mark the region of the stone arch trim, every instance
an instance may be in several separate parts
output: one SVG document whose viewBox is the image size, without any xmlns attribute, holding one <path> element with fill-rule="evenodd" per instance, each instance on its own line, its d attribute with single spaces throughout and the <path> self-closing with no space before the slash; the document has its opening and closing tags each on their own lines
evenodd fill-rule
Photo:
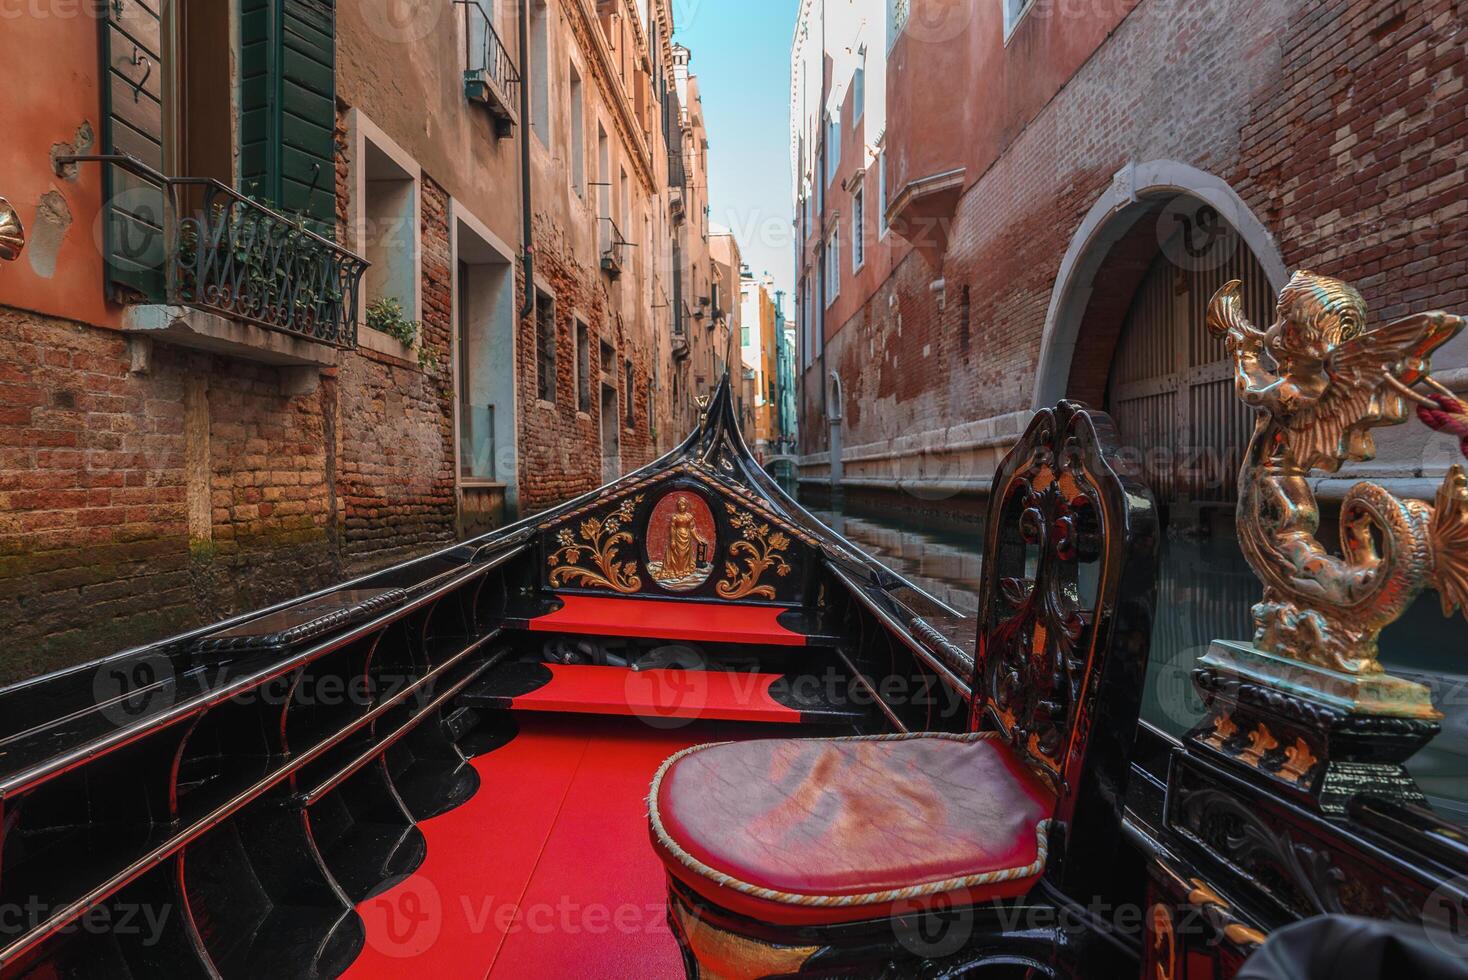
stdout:
<svg viewBox="0 0 1468 980">
<path fill-rule="evenodd" d="M 1032 407 L 1036 410 L 1054 404 L 1065 397 L 1081 325 L 1095 287 L 1095 279 L 1112 246 L 1129 233 L 1140 219 L 1169 197 L 1186 194 L 1213 206 L 1234 228 L 1262 265 L 1275 292 L 1283 288 L 1289 276 L 1276 240 L 1232 187 L 1218 176 L 1171 159 L 1129 164 L 1118 173 L 1084 218 L 1072 238 L 1055 279 L 1042 338 Z"/>
</svg>

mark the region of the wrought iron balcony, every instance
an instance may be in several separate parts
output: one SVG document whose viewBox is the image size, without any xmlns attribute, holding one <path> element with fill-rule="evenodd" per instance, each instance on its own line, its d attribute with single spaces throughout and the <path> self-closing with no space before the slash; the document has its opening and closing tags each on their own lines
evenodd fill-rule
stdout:
<svg viewBox="0 0 1468 980">
<path fill-rule="evenodd" d="M 141 296 L 146 301 L 191 307 L 338 348 L 355 348 L 357 296 L 368 262 L 307 226 L 305 219 L 288 216 L 245 197 L 216 179 L 167 177 L 127 154 L 61 157 L 58 162 L 94 161 L 117 167 L 159 189 L 157 199 L 132 203 L 131 235 L 108 233 L 108 263 L 125 263 L 137 269 L 155 268 L 161 274 L 150 278 L 162 286 L 159 294 Z M 147 222 L 139 220 L 141 210 L 149 211 Z"/>
<path fill-rule="evenodd" d="M 674 314 L 671 335 L 671 352 L 674 358 L 679 360 L 686 359 L 690 354 L 689 336 L 685 320 L 686 314 L 679 312 Z"/>
<path fill-rule="evenodd" d="M 601 266 L 614 280 L 620 276 L 625 265 L 626 250 L 629 245 L 613 220 L 609 217 L 602 217 L 600 221 L 601 229 L 600 238 Z"/>
<path fill-rule="evenodd" d="M 522 80 L 519 70 L 495 29 L 491 19 L 479 0 L 453 0 L 461 9 L 463 19 L 464 55 L 464 84 L 466 98 L 484 105 L 496 119 L 496 135 L 502 138 L 510 135 L 517 120 L 519 91 Z"/>
</svg>

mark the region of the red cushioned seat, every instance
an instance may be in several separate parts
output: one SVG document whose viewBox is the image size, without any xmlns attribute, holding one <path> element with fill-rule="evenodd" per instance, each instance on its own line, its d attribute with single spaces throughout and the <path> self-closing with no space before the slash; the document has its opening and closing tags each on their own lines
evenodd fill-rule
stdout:
<svg viewBox="0 0 1468 980">
<path fill-rule="evenodd" d="M 973 904 L 1025 894 L 1045 868 L 1047 826 L 1056 801 L 1050 791 L 993 733 L 747 741 L 694 747 L 667 759 L 655 777 L 648 803 L 654 845 L 672 876 L 721 908 L 777 925 L 814 925 L 872 919 L 934 903 L 940 907 Z"/>
</svg>

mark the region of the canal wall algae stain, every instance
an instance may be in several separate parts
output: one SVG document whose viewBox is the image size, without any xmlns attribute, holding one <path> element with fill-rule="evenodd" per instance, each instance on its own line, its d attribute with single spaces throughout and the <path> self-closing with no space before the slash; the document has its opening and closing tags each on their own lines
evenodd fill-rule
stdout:
<svg viewBox="0 0 1468 980">
<path fill-rule="evenodd" d="M 341 536 L 316 527 L 293 527 L 264 531 L 232 546 L 195 542 L 181 534 L 42 551 L 0 551 L 0 628 L 8 639 L 0 659 L 0 686 L 136 646 L 330 585 L 342 577 Z"/>
</svg>

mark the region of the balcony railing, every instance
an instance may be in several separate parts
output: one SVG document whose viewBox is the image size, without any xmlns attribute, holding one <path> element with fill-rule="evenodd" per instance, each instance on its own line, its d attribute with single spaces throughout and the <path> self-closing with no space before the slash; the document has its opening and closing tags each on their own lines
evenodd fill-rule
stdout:
<svg viewBox="0 0 1468 980">
<path fill-rule="evenodd" d="M 600 245 L 602 269 L 610 274 L 613 279 L 619 277 L 625 265 L 626 257 L 626 249 L 630 246 L 611 217 L 602 217 L 600 221 Z"/>
<path fill-rule="evenodd" d="M 110 261 L 122 261 L 136 268 L 162 263 L 163 295 L 144 297 L 153 301 L 188 306 L 339 348 L 356 347 L 356 297 L 369 262 L 307 227 L 303 219 L 290 217 L 245 197 L 217 180 L 198 178 L 169 178 L 126 154 L 62 157 L 59 162 L 95 161 L 119 168 L 159 189 L 163 215 L 147 223 L 133 222 L 134 235 L 109 237 Z"/>
<path fill-rule="evenodd" d="M 522 82 L 520 72 L 494 27 L 491 19 L 479 0 L 453 0 L 462 10 L 464 46 L 464 85 L 467 99 L 485 104 L 496 119 L 497 134 L 502 137 L 510 135 L 516 120 L 520 86 Z"/>
</svg>

